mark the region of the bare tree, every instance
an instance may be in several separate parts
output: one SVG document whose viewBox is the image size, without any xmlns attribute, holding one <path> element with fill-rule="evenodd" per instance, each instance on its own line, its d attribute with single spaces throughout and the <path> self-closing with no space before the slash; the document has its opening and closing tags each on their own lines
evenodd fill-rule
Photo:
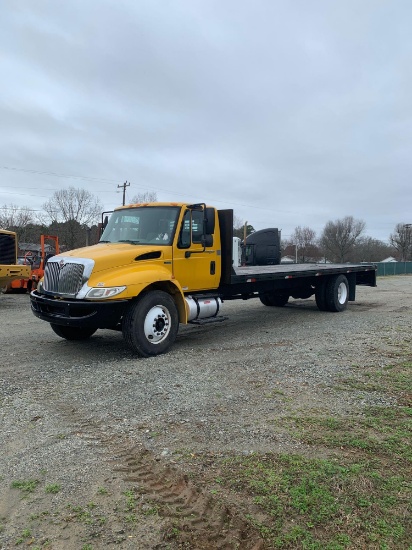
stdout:
<svg viewBox="0 0 412 550">
<path fill-rule="evenodd" d="M 318 249 L 316 245 L 316 232 L 312 229 L 308 227 L 303 227 L 297 226 L 294 231 L 288 244 L 295 247 L 295 254 L 299 263 L 304 263 L 308 261 L 308 259 L 312 260 L 318 257 L 319 253 Z"/>
<path fill-rule="evenodd" d="M 34 221 L 33 211 L 28 207 L 19 207 L 15 205 L 11 204 L 10 205 L 6 205 L 0 208 L 0 227 L 4 229 L 15 230 L 14 228 L 23 228 L 28 225 L 33 223 Z"/>
<path fill-rule="evenodd" d="M 365 222 L 362 220 L 357 220 L 350 216 L 333 221 L 329 221 L 326 225 L 320 239 L 320 244 L 323 248 L 326 256 L 333 261 L 342 262 L 348 261 L 351 253 L 362 234 L 365 229 Z"/>
<path fill-rule="evenodd" d="M 58 191 L 53 194 L 52 198 L 43 205 L 43 207 L 52 225 L 60 223 L 61 232 L 59 236 L 63 245 L 70 249 L 84 245 L 86 241 L 86 233 L 90 226 L 97 222 L 103 209 L 103 206 L 99 199 L 84 189 L 77 189 L 72 187 Z"/>
<path fill-rule="evenodd" d="M 400 256 L 400 261 L 407 261 L 408 259 L 412 259 L 412 224 L 398 223 L 395 228 L 395 232 L 391 234 L 389 239 L 391 244 L 398 252 Z"/>
<path fill-rule="evenodd" d="M 389 256 L 394 255 L 394 251 L 392 247 L 384 242 L 368 236 L 359 238 L 351 254 L 351 260 L 358 262 L 380 262 Z"/>
<path fill-rule="evenodd" d="M 234 214 L 233 217 L 233 236 L 236 237 L 240 238 L 242 240 L 244 239 L 245 227 L 245 223 L 246 223 L 247 226 L 247 222 L 245 222 L 240 217 Z M 252 232 L 254 232 L 254 228 L 252 226 L 248 226 L 246 227 L 247 235 L 248 235 Z"/>
<path fill-rule="evenodd" d="M 44 203 L 43 207 L 51 221 L 66 222 L 73 220 L 77 221 L 80 225 L 89 225 L 98 221 L 100 214 L 103 210 L 103 206 L 99 199 L 84 189 L 72 187 L 55 192 L 50 200 Z"/>
<path fill-rule="evenodd" d="M 244 224 L 243 219 L 238 216 L 234 214 L 233 215 L 233 225 L 234 229 L 238 229 L 243 228 Z"/>
<path fill-rule="evenodd" d="M 38 231 L 36 230 L 37 226 L 35 224 L 33 211 L 28 207 L 21 207 L 11 204 L 0 207 L 0 227 L 8 230 L 15 231 L 17 234 L 19 242 L 31 240 L 37 240 L 37 238 L 33 239 L 34 233 L 37 237 Z"/>
<path fill-rule="evenodd" d="M 243 242 L 245 235 L 245 231 L 246 233 L 246 237 L 250 235 L 255 232 L 255 231 L 254 227 L 246 222 L 241 227 L 235 228 L 234 226 L 233 232 L 233 236 L 240 238 Z"/>
<path fill-rule="evenodd" d="M 136 194 L 132 199 L 132 203 L 146 203 L 157 202 L 157 193 L 154 191 L 146 191 Z"/>
</svg>

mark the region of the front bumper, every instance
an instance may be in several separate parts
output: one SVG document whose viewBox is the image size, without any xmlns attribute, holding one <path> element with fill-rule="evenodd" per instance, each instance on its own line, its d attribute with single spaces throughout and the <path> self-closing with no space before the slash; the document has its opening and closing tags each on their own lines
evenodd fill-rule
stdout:
<svg viewBox="0 0 412 550">
<path fill-rule="evenodd" d="M 52 298 L 40 294 L 35 290 L 30 293 L 31 309 L 34 315 L 43 320 L 53 324 L 76 327 L 93 328 L 104 328 L 115 329 L 119 324 L 126 308 L 129 302 L 128 300 L 115 300 L 103 302 L 99 302 L 80 300 L 72 300 Z"/>
</svg>

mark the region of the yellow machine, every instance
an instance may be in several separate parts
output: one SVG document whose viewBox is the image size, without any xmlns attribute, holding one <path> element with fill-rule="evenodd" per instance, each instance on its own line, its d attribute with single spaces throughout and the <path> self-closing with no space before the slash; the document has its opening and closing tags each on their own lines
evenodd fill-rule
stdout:
<svg viewBox="0 0 412 550">
<path fill-rule="evenodd" d="M 25 278 L 30 276 L 30 265 L 17 265 L 17 238 L 16 233 L 4 230 L 0 230 L 0 288 L 6 287 L 13 279 Z"/>
</svg>

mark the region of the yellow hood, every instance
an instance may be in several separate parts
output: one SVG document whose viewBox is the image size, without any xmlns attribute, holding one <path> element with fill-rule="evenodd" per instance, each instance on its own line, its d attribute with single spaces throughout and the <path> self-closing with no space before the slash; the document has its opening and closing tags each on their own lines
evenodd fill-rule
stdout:
<svg viewBox="0 0 412 550">
<path fill-rule="evenodd" d="M 159 260 L 164 257 L 164 246 L 148 245 L 133 245 L 126 243 L 102 243 L 91 246 L 72 250 L 58 255 L 64 257 L 80 258 L 93 260 L 95 264 L 93 271 L 94 274 L 115 267 L 127 266 L 138 261 L 138 258 L 151 252 L 160 252 Z"/>
</svg>

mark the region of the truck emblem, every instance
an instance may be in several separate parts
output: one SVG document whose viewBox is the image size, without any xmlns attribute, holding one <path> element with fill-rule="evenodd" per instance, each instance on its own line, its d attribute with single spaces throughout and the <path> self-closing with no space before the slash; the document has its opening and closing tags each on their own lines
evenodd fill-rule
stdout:
<svg viewBox="0 0 412 550">
<path fill-rule="evenodd" d="M 63 259 L 59 262 L 59 266 L 60 270 L 63 269 L 64 265 L 65 267 L 65 261 Z"/>
</svg>

